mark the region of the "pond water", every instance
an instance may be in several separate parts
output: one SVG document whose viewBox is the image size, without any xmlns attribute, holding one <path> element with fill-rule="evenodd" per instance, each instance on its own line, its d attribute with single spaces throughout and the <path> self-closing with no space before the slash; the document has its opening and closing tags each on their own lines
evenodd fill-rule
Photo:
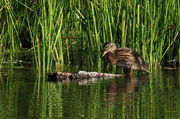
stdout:
<svg viewBox="0 0 180 119">
<path fill-rule="evenodd" d="M 94 80 L 83 82 L 77 82 L 55 83 L 51 82 L 43 81 L 46 77 L 45 74 L 37 73 L 39 72 L 35 69 L 16 68 L 18 69 L 0 69 L 0 119 L 180 119 L 180 75 L 179 71 L 160 71 L 153 73 L 149 75 L 134 76 L 132 80 L 127 77 L 122 77 L 111 79 Z"/>
</svg>

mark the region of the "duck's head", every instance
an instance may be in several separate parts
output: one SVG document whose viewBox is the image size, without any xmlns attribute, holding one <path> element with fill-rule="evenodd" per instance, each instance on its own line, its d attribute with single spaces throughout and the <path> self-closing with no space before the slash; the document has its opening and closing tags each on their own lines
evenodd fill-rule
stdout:
<svg viewBox="0 0 180 119">
<path fill-rule="evenodd" d="M 116 44 L 114 43 L 108 42 L 103 45 L 103 49 L 101 54 L 102 58 L 104 56 L 109 52 L 114 52 L 117 48 Z"/>
</svg>

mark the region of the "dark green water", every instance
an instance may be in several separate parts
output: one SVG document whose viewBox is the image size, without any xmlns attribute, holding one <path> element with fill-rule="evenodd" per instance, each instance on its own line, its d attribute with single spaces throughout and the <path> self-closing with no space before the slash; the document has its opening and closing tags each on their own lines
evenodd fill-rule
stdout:
<svg viewBox="0 0 180 119">
<path fill-rule="evenodd" d="M 130 80 L 126 77 L 122 77 L 114 79 L 103 80 L 83 82 L 52 83 L 45 81 L 41 81 L 46 77 L 43 75 L 32 69 L 0 69 L 0 119 L 180 119 L 180 75 L 179 71 L 158 71 L 158 73 L 153 73 L 148 76 L 137 76 Z"/>
</svg>

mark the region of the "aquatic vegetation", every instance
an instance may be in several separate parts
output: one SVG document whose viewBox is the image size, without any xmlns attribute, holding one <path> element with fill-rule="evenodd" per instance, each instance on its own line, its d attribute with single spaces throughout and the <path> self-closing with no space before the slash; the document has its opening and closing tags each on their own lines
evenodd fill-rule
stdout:
<svg viewBox="0 0 180 119">
<path fill-rule="evenodd" d="M 59 1 L 55 0 L 36 0 L 32 1 L 10 0 L 1 0 L 0 5 L 0 56 L 3 57 L 3 51 L 8 50 L 13 52 L 18 49 L 27 48 L 34 53 L 34 63 L 36 67 L 51 68 L 56 66 L 57 70 L 62 70 L 64 65 L 75 64 L 82 65 L 91 64 L 89 65 L 99 64 L 95 66 L 101 67 L 101 60 L 99 57 L 102 44 L 108 41 L 115 42 L 120 47 L 129 47 L 140 53 L 145 60 L 148 61 L 150 66 L 158 64 L 163 64 L 170 61 L 180 62 L 180 42 L 179 38 L 180 24 L 180 2 L 176 0 L 147 0 L 143 1 L 139 0 L 118 1 L 112 0 L 92 0 L 88 1 L 74 0 L 63 0 Z"/>
</svg>

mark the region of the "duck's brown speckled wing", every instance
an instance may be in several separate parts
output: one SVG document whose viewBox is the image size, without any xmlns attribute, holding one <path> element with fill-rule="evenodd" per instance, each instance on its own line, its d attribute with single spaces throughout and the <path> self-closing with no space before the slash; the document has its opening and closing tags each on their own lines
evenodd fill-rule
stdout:
<svg viewBox="0 0 180 119">
<path fill-rule="evenodd" d="M 121 66 L 125 68 L 130 68 L 132 64 L 133 60 L 133 57 L 131 53 L 133 51 L 129 48 L 119 48 L 113 52 L 111 52 L 107 53 L 107 56 L 106 56 L 109 62 L 113 64 L 115 64 L 119 66 Z"/>
<path fill-rule="evenodd" d="M 117 60 L 117 65 L 121 66 L 125 68 L 129 68 L 132 67 L 134 60 L 134 58 L 132 54 L 133 51 L 129 48 L 119 48 L 115 51 L 117 52 L 115 53 L 117 57 L 118 61 Z"/>
<path fill-rule="evenodd" d="M 129 69 L 131 68 L 135 70 L 141 70 L 141 68 L 143 65 L 146 69 L 145 65 L 146 66 L 144 59 L 136 52 L 129 48 L 119 48 L 112 53 L 111 52 L 107 54 L 107 58 L 110 63 L 115 64 L 124 68 L 129 68 Z"/>
<path fill-rule="evenodd" d="M 134 51 L 130 54 L 132 54 L 134 58 L 134 66 L 133 64 L 132 69 L 144 71 L 144 72 L 149 73 L 148 68 L 148 66 L 144 60 L 139 53 L 138 53 Z"/>
</svg>

